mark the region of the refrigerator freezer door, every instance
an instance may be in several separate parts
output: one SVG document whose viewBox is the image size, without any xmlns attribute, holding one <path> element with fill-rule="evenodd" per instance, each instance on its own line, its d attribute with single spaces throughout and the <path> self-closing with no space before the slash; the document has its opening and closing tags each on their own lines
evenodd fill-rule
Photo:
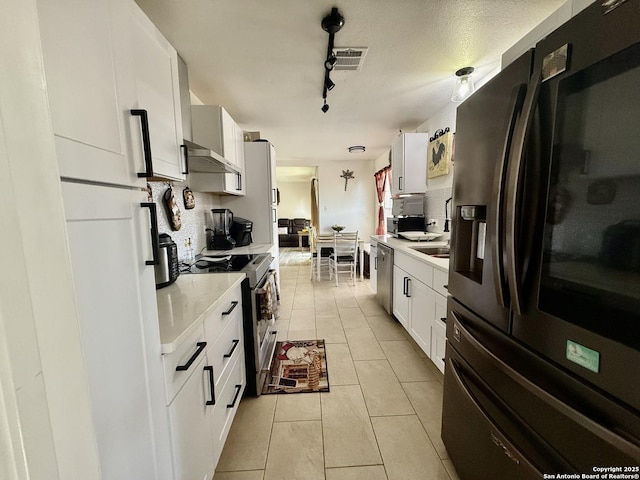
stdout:
<svg viewBox="0 0 640 480">
<path fill-rule="evenodd" d="M 465 470 L 472 467 L 487 472 L 489 478 L 527 478 L 537 470 L 546 473 L 592 473 L 594 467 L 605 465 L 637 465 L 640 460 L 640 420 L 633 410 L 624 407 L 526 350 L 450 298 L 448 304 L 446 369 L 443 406 L 443 440 L 462 479 Z M 479 444 L 476 448 L 468 448 L 464 444 L 470 436 Z M 513 463 L 523 470 L 522 475 L 512 475 Z M 470 426 L 463 427 L 465 418 L 474 418 Z M 472 475 L 468 478 L 482 478 Z"/>
</svg>

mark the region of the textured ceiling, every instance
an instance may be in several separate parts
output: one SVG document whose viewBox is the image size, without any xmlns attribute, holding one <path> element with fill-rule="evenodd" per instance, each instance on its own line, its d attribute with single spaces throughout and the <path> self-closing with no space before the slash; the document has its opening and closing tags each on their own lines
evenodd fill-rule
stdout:
<svg viewBox="0 0 640 480">
<path fill-rule="evenodd" d="M 475 66 L 478 79 L 499 67 L 501 54 L 560 6 L 565 0 L 344 0 L 342 4 L 325 0 L 135 0 L 174 46 L 188 65 L 191 91 L 205 104 L 222 104 L 244 130 L 257 131 L 276 146 L 279 163 L 317 164 L 323 161 L 348 159 L 347 146 L 364 145 L 368 148 L 358 159 L 375 159 L 386 151 L 399 130 L 411 131 L 448 103 L 456 70 L 465 66 Z M 369 47 L 361 72 L 332 72 L 331 77 L 337 86 L 328 93 L 329 112 L 321 113 L 324 66 L 328 37 L 319 22 L 336 6 L 346 23 L 335 36 L 335 47 Z"/>
</svg>

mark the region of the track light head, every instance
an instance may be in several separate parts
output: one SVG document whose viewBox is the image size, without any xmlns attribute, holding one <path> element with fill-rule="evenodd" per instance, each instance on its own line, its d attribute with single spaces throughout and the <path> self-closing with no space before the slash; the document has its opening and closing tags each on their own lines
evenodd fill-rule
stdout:
<svg viewBox="0 0 640 480">
<path fill-rule="evenodd" d="M 337 61 L 336 55 L 332 53 L 325 61 L 325 69 L 329 71 L 332 71 Z"/>
<path fill-rule="evenodd" d="M 322 107 L 321 108 L 322 112 L 325 113 L 329 110 L 329 106 L 326 102 L 326 99 Z"/>
<path fill-rule="evenodd" d="M 325 86 L 328 91 L 330 91 L 335 87 L 335 83 L 330 79 L 328 75 L 327 75 L 325 79 Z"/>
</svg>

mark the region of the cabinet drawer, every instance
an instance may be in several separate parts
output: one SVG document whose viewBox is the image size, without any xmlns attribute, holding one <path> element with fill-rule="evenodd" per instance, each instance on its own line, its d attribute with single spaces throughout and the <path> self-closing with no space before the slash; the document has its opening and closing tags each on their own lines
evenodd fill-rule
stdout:
<svg viewBox="0 0 640 480">
<path fill-rule="evenodd" d="M 228 323 L 223 331 L 207 352 L 207 356 L 209 364 L 213 369 L 216 388 L 219 389 L 225 382 L 230 370 L 231 365 L 233 365 L 239 354 L 244 350 L 242 317 L 238 312 Z"/>
<path fill-rule="evenodd" d="M 229 377 L 219 393 L 216 393 L 216 403 L 214 407 L 212 421 L 214 440 L 214 465 L 217 465 L 221 453 L 233 420 L 241 400 L 246 384 L 244 356 L 244 350 L 239 350 L 238 355 L 232 367 Z"/>
<path fill-rule="evenodd" d="M 216 341 L 230 321 L 235 320 L 238 315 L 241 320 L 242 316 L 242 303 L 241 288 L 239 284 L 237 287 L 225 293 L 222 298 L 218 301 L 217 306 L 208 313 L 204 322 L 204 329 L 206 341 L 211 345 Z"/>
<path fill-rule="evenodd" d="M 204 356 L 206 348 L 203 329 L 201 325 L 171 353 L 167 354 L 163 354 L 162 358 L 165 374 L 166 401 L 168 405 L 194 371 L 200 359 Z"/>
<path fill-rule="evenodd" d="M 447 287 L 448 283 L 448 273 L 438 269 L 433 269 L 433 281 L 432 288 L 437 292 L 446 297 L 448 295 L 448 291 Z"/>
<path fill-rule="evenodd" d="M 434 268 L 395 249 L 394 254 L 394 265 L 397 266 L 427 286 L 431 288 L 433 280 L 433 274 Z"/>
</svg>

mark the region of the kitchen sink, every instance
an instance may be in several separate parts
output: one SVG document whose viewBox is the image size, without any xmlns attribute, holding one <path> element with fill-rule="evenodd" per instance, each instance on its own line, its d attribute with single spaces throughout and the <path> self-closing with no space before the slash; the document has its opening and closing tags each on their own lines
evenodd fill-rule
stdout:
<svg viewBox="0 0 640 480">
<path fill-rule="evenodd" d="M 450 251 L 448 245 L 443 247 L 410 247 L 412 249 L 424 254 L 438 258 L 449 258 L 449 253 Z"/>
</svg>

